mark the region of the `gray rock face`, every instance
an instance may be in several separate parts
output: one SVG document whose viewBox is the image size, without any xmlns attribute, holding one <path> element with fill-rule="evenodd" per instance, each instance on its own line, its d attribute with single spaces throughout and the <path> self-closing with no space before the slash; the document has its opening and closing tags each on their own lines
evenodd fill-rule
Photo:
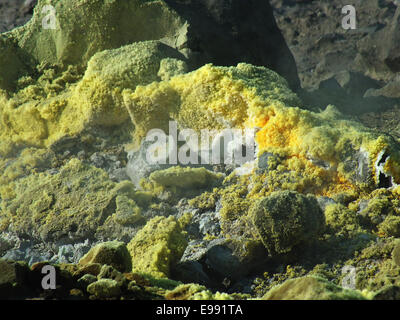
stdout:
<svg viewBox="0 0 400 320">
<path fill-rule="evenodd" d="M 222 240 L 217 239 L 211 242 L 208 247 L 206 256 L 205 260 L 205 264 L 207 267 L 215 272 L 218 277 L 224 278 L 237 279 L 241 275 L 246 272 L 245 267 L 241 262 L 239 258 L 235 255 L 232 249 Z"/>
<path fill-rule="evenodd" d="M 269 152 L 265 152 L 260 156 L 258 158 L 257 169 L 259 170 L 256 170 L 260 173 L 266 170 L 268 170 L 269 160 L 272 157 L 274 157 L 274 154 Z"/>
<path fill-rule="evenodd" d="M 331 204 L 335 204 L 336 202 L 332 199 L 328 197 L 324 196 L 320 196 L 322 197 L 317 197 L 318 204 L 319 204 L 322 210 L 323 212 L 327 206 Z"/>
<path fill-rule="evenodd" d="M 334 104 L 343 112 L 357 114 L 374 111 L 380 111 L 399 104 L 398 95 L 380 89 L 390 82 L 398 80 L 398 73 L 400 69 L 399 46 L 399 24 L 400 8 L 398 2 L 391 0 L 365 0 L 352 3 L 356 10 L 356 30 L 344 30 L 341 24 L 343 16 L 341 9 L 350 3 L 346 0 L 330 1 L 288 1 L 270 0 L 277 22 L 295 58 L 298 70 L 302 88 L 312 92 L 299 92 L 306 105 L 324 109 L 329 104 Z"/>
<path fill-rule="evenodd" d="M 118 157 L 114 155 L 104 154 L 100 152 L 97 152 L 92 154 L 89 160 L 95 167 L 104 169 L 108 173 L 111 180 L 118 182 L 126 180 L 129 180 L 129 176 L 127 175 L 126 168 L 123 167 L 121 162 Z"/>
<path fill-rule="evenodd" d="M 208 235 L 212 236 L 216 236 L 216 237 L 220 235 L 221 229 L 218 212 L 214 211 L 209 211 L 201 213 L 200 211 L 196 211 L 193 215 L 191 222 L 188 226 L 188 233 L 196 238 L 202 238 Z"/>
<path fill-rule="evenodd" d="M 359 64 L 364 67 L 367 64 L 371 64 L 369 69 L 375 71 L 378 75 L 393 78 L 394 75 L 400 71 L 400 6 L 398 6 L 391 20 L 382 28 L 376 32 L 369 35 L 361 42 L 359 46 L 360 52 L 358 58 Z M 375 46 L 371 47 L 371 42 L 375 42 Z"/>
<path fill-rule="evenodd" d="M 400 98 L 400 81 L 398 80 L 396 81 L 392 81 L 387 84 L 383 87 L 379 89 L 373 89 L 369 90 L 364 94 L 367 96 L 377 97 L 381 96 L 389 98 Z"/>
<path fill-rule="evenodd" d="M 381 111 L 390 108 L 399 103 L 398 99 L 389 96 L 385 94 L 380 89 L 384 84 L 373 80 L 360 74 L 353 81 L 358 85 L 349 85 L 339 82 L 339 77 L 342 72 L 339 72 L 339 75 L 335 75 L 328 79 L 321 81 L 317 89 L 309 92 L 305 90 L 298 90 L 299 95 L 307 105 L 323 109 L 330 104 L 337 106 L 340 111 L 347 114 L 359 115 L 363 113 Z M 359 80 L 359 78 L 363 78 L 365 80 Z"/>
<path fill-rule="evenodd" d="M 288 1 L 270 0 L 277 22 L 295 58 L 303 88 L 314 89 L 318 88 L 320 82 L 333 77 L 344 71 L 354 71 L 374 80 L 382 80 L 389 81 L 396 77 L 396 69 L 392 69 L 386 64 L 396 60 L 396 47 L 398 43 L 398 32 L 399 10 L 398 3 L 392 0 L 384 0 L 380 1 L 370 0 L 357 1 L 352 4 L 356 10 L 357 25 L 355 30 L 344 30 L 341 24 L 343 16 L 340 10 L 350 2 L 344 0 L 327 2 L 323 1 Z"/>
<path fill-rule="evenodd" d="M 166 169 L 172 165 L 166 164 L 149 163 L 147 156 L 147 152 L 148 148 L 152 145 L 153 142 L 143 141 L 140 146 L 139 150 L 136 150 L 128 152 L 128 161 L 126 169 L 126 173 L 129 177 L 136 187 L 140 187 L 139 183 L 141 179 L 147 177 L 154 171 Z"/>
<path fill-rule="evenodd" d="M 206 212 L 201 215 L 199 222 L 199 229 L 202 234 L 206 235 L 217 236 L 221 233 L 221 229 L 217 215 L 215 212 Z"/>
<path fill-rule="evenodd" d="M 185 283 L 197 283 L 205 286 L 209 285 L 213 282 L 205 272 L 201 263 L 197 261 L 182 261 L 177 264 L 174 268 L 173 273 L 173 277 Z"/>
<path fill-rule="evenodd" d="M 57 243 L 37 243 L 32 240 L 28 240 L 20 238 L 14 234 L 8 233 L 4 233 L 0 235 L 0 257 L 4 259 L 19 261 L 26 261 L 30 266 L 37 262 L 48 261 L 55 264 L 60 263 L 76 263 L 88 252 L 91 247 L 91 243 L 87 240 L 84 242 L 80 242 L 72 244 L 65 244 L 61 242 Z"/>
<path fill-rule="evenodd" d="M 90 241 L 84 241 L 86 242 L 71 244 L 63 245 L 59 247 L 58 252 L 57 254 L 52 257 L 50 261 L 53 263 L 78 263 L 79 260 L 90 250 L 91 246 L 89 242 Z"/>
<path fill-rule="evenodd" d="M 361 150 L 354 150 L 350 153 L 345 155 L 343 159 L 344 166 L 344 170 L 350 173 L 353 181 L 357 183 L 372 183 L 372 172 L 369 165 L 370 161 L 368 152 Z"/>
</svg>

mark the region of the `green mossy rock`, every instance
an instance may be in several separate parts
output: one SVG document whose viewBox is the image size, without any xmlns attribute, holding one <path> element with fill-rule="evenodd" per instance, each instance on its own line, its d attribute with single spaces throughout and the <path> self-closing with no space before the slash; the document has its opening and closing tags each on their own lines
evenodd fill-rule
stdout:
<svg viewBox="0 0 400 320">
<path fill-rule="evenodd" d="M 356 233 L 361 231 L 361 229 L 358 218 L 357 213 L 349 209 L 343 205 L 338 203 L 334 203 L 336 204 L 331 204 L 327 205 L 324 212 L 325 216 L 326 223 L 328 227 L 334 234 L 347 235 Z"/>
<path fill-rule="evenodd" d="M 12 198 L 16 196 L 16 189 L 14 185 L 17 180 L 23 177 L 34 173 L 43 171 L 48 168 L 53 166 L 56 158 L 55 153 L 50 150 L 33 148 L 26 148 L 21 151 L 17 157 L 9 159 L 3 159 L 0 156 L 0 197 L 4 199 Z"/>
<path fill-rule="evenodd" d="M 75 278 L 80 278 L 87 274 L 97 277 L 98 274 L 100 273 L 102 265 L 99 263 L 90 263 L 83 265 L 79 265 L 79 268 L 73 274 Z"/>
<path fill-rule="evenodd" d="M 126 246 L 123 242 L 114 241 L 107 242 L 101 243 L 92 248 L 85 256 L 80 259 L 79 264 L 83 266 L 94 263 L 98 263 L 102 265 L 108 265 L 113 267 L 122 272 L 128 272 L 132 270 L 131 258 Z"/>
<path fill-rule="evenodd" d="M 385 192 L 378 189 L 371 195 L 371 199 L 369 200 L 366 208 L 360 212 L 360 215 L 363 219 L 365 224 L 369 227 L 375 227 L 384 221 L 384 216 L 388 215 L 389 216 L 394 213 L 394 209 L 392 204 L 390 200 L 386 194 L 380 194 Z"/>
<path fill-rule="evenodd" d="M 400 237 L 400 216 L 388 216 L 379 226 L 378 224 L 378 229 L 380 233 L 390 237 L 396 237 L 396 238 Z"/>
<path fill-rule="evenodd" d="M 322 211 L 315 197 L 310 195 L 306 196 L 293 191 L 277 191 L 255 203 L 250 210 L 249 214 L 255 227 L 255 236 L 261 239 L 261 240 L 271 255 L 287 253 L 291 251 L 294 246 L 311 241 L 317 237 L 324 228 L 325 223 Z"/>
<path fill-rule="evenodd" d="M 400 241 L 398 241 L 396 245 L 395 245 L 393 250 L 392 253 L 392 259 L 395 264 L 400 267 Z"/>
<path fill-rule="evenodd" d="M 85 274 L 77 280 L 77 284 L 82 290 L 86 290 L 89 285 L 97 281 L 97 278 L 93 275 L 89 274 Z"/>
<path fill-rule="evenodd" d="M 150 40 L 161 40 L 168 45 L 179 50 L 192 59 L 193 69 L 210 62 L 220 65 L 231 65 L 243 61 L 272 68 L 287 78 L 293 87 L 299 87 L 299 81 L 293 58 L 273 18 L 272 9 L 268 2 L 260 1 L 249 7 L 242 3 L 226 5 L 223 0 L 216 1 L 213 5 L 196 1 L 165 1 L 131 0 L 122 1 L 114 0 L 70 0 L 66 1 L 50 0 L 38 0 L 32 19 L 26 25 L 0 35 L 0 55 L 1 61 L 7 61 L 7 66 L 0 71 L 0 78 L 4 77 L 8 83 L 19 77 L 31 65 L 40 64 L 78 65 L 82 66 L 97 52 L 136 42 Z M 46 11 L 46 5 L 54 6 L 55 29 L 47 29 L 44 25 L 52 11 Z M 259 49 L 250 54 L 249 45 Z M 249 38 L 249 33 L 255 35 Z"/>
<path fill-rule="evenodd" d="M 0 61 L 7 61 L 7 63 L 2 63 L 0 71 L 0 89 L 11 90 L 15 87 L 14 81 L 15 81 L 22 76 L 32 71 L 29 65 L 30 60 L 29 55 L 25 53 L 20 49 L 16 43 L 13 38 L 2 35 L 0 38 Z"/>
<path fill-rule="evenodd" d="M 263 296 L 263 300 L 364 300 L 367 298 L 363 297 L 358 291 L 347 289 L 337 286 L 323 278 L 312 276 L 306 276 L 301 278 L 291 279 L 284 282 L 284 283 L 273 288 Z"/>
<path fill-rule="evenodd" d="M 213 293 L 204 286 L 197 284 L 192 283 L 188 284 L 182 284 L 173 289 L 166 292 L 165 297 L 168 300 L 235 300 L 234 296 L 232 296 L 226 293 L 217 292 Z"/>
<path fill-rule="evenodd" d="M 113 298 L 118 297 L 121 293 L 121 289 L 119 284 L 117 281 L 110 279 L 101 279 L 97 281 L 90 284 L 87 288 L 87 292 L 93 295 L 97 298 Z"/>
<path fill-rule="evenodd" d="M 388 285 L 381 289 L 372 296 L 372 300 L 400 300 L 400 286 L 392 285 Z"/>
</svg>

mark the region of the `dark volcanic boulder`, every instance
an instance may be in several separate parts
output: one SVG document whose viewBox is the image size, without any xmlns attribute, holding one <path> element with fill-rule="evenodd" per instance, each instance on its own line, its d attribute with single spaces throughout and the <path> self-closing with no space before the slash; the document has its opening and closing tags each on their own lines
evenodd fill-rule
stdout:
<svg viewBox="0 0 400 320">
<path fill-rule="evenodd" d="M 183 46 L 190 49 L 190 57 L 193 63 L 192 67 L 197 68 L 210 62 L 216 65 L 231 66 L 241 62 L 245 62 L 255 65 L 265 66 L 279 73 L 288 81 L 292 89 L 299 88 L 299 80 L 294 59 L 281 33 L 276 24 L 272 9 L 268 1 L 262 0 L 183 0 L 166 0 L 166 3 L 188 22 L 187 41 Z"/>
<path fill-rule="evenodd" d="M 23 293 L 23 283 L 27 280 L 27 276 L 29 272 L 29 268 L 27 264 L 23 262 L 8 261 L 0 259 L 0 300 L 16 298 L 14 296 Z"/>
<path fill-rule="evenodd" d="M 292 191 L 278 191 L 273 193 L 269 196 L 261 199 L 253 205 L 250 211 L 251 218 L 256 230 L 255 236 L 259 236 L 264 245 L 268 250 L 271 255 L 287 253 L 294 247 L 300 244 L 304 244 L 313 240 L 320 234 L 324 227 L 325 221 L 322 211 L 315 197 L 310 195 L 306 196 L 302 194 Z"/>
<path fill-rule="evenodd" d="M 190 242 L 186 248 L 184 253 L 179 262 L 173 267 L 172 274 L 172 278 L 186 283 L 197 283 L 220 290 L 225 290 L 229 287 L 239 283 L 245 277 L 264 268 L 268 261 L 268 253 L 260 242 L 241 239 L 230 239 L 220 238 L 209 241 L 203 240 L 194 240 Z M 223 283 L 228 280 L 229 284 Z"/>
</svg>

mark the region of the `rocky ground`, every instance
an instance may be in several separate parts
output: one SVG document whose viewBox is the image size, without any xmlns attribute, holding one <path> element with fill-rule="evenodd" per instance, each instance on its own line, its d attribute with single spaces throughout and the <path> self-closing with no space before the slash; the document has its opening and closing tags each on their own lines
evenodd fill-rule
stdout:
<svg viewBox="0 0 400 320">
<path fill-rule="evenodd" d="M 11 30 L 15 28 L 24 24 L 31 19 L 33 13 L 33 9 L 37 2 L 36 0 L 0 0 L 0 33 Z"/>
<path fill-rule="evenodd" d="M 399 9 L 394 1 L 357 1 L 358 29 L 346 31 L 341 28 L 341 1 L 271 1 L 272 8 L 262 0 L 197 2 L 132 0 L 128 2 L 106 4 L 100 1 L 66 1 L 62 7 L 53 0 L 60 28 L 42 31 L 40 10 L 47 1 L 39 1 L 31 24 L 11 30 L 31 19 L 33 1 L 0 2 L 1 31 L 13 30 L 0 36 L 0 252 L 0 299 L 400 299 L 400 160 L 398 100 L 397 37 Z M 176 121 L 179 128 L 222 129 L 236 127 L 257 127 L 258 156 L 245 166 L 224 164 L 198 165 L 148 164 L 145 157 L 151 146 L 142 139 L 153 127 L 167 130 L 170 120 Z M 56 289 L 42 289 L 42 268 L 48 265 L 55 266 Z"/>
</svg>

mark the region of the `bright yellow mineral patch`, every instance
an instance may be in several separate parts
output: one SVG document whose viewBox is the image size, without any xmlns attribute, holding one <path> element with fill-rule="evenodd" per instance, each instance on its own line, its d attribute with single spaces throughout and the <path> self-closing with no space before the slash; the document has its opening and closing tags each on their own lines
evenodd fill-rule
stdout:
<svg viewBox="0 0 400 320">
<path fill-rule="evenodd" d="M 274 103 L 282 104 L 285 100 L 299 105 L 299 99 L 288 89 L 285 81 L 270 82 L 277 76 L 273 71 L 245 64 L 240 64 L 236 67 L 228 68 L 216 67 L 209 64 L 193 72 L 173 77 L 168 81 L 163 81 L 144 87 L 139 85 L 134 92 L 129 90 L 124 93 L 125 103 L 132 116 L 136 127 L 136 138 L 143 138 L 149 130 L 155 128 L 164 129 L 169 119 L 177 120 L 182 127 L 198 130 L 207 128 L 212 129 L 221 129 L 229 127 L 243 128 L 257 122 L 254 118 L 260 119 L 260 111 L 265 105 Z M 258 79 L 250 81 L 251 73 L 259 70 Z M 266 88 L 255 88 L 256 82 L 264 82 Z M 255 111 L 258 115 L 250 112 Z"/>
<path fill-rule="evenodd" d="M 176 74 L 185 71 L 185 62 L 176 59 L 179 55 L 175 50 L 157 41 L 146 41 L 122 47 L 118 49 L 102 51 L 96 54 L 89 60 L 87 68 L 83 75 L 78 73 L 77 69 L 71 66 L 65 71 L 59 74 L 53 69 L 44 70 L 42 75 L 35 84 L 31 84 L 32 80 L 27 79 L 20 81 L 23 88 L 12 93 L 0 89 L 0 155 L 8 154 L 13 145 L 25 145 L 39 147 L 46 147 L 65 136 L 73 136 L 92 126 L 104 126 L 109 127 L 121 125 L 129 120 L 129 115 L 123 103 L 122 90 L 128 88 L 134 89 L 138 84 L 146 85 L 163 77 L 169 78 L 170 74 Z M 163 71 L 158 75 L 161 66 Z"/>
<path fill-rule="evenodd" d="M 133 271 L 148 273 L 154 276 L 161 277 L 169 276 L 170 268 L 171 264 L 176 263 L 182 255 L 187 245 L 187 241 L 185 238 L 184 233 L 178 221 L 172 216 L 167 218 L 159 216 L 148 221 L 144 228 L 140 230 L 127 246 L 132 258 L 132 265 Z"/>
<path fill-rule="evenodd" d="M 387 137 L 373 133 L 359 123 L 345 118 L 333 106 L 329 106 L 325 111 L 318 113 L 300 109 L 298 99 L 287 87 L 285 81 L 272 71 L 262 67 L 257 67 L 246 64 L 240 64 L 236 67 L 217 67 L 209 64 L 193 72 L 173 77 L 169 80 L 153 83 L 147 86 L 138 86 L 135 91 L 127 90 L 123 93 L 125 103 L 136 127 L 135 136 L 136 143 L 140 142 L 149 130 L 157 128 L 167 132 L 168 121 L 175 120 L 180 128 L 189 128 L 199 131 L 203 129 L 248 128 L 258 128 L 256 139 L 260 153 L 267 152 L 281 155 L 284 159 L 272 174 L 276 175 L 275 179 L 284 188 L 324 195 L 333 194 L 354 189 L 359 182 L 354 177 L 362 168 L 361 160 L 355 159 L 353 154 L 360 153 L 360 158 L 365 152 L 368 169 L 378 184 L 375 174 L 375 163 L 381 150 L 388 150 L 391 156 L 384 169 L 399 180 L 400 172 L 398 151 Z M 290 177 L 289 182 L 281 181 L 282 173 Z"/>
</svg>

